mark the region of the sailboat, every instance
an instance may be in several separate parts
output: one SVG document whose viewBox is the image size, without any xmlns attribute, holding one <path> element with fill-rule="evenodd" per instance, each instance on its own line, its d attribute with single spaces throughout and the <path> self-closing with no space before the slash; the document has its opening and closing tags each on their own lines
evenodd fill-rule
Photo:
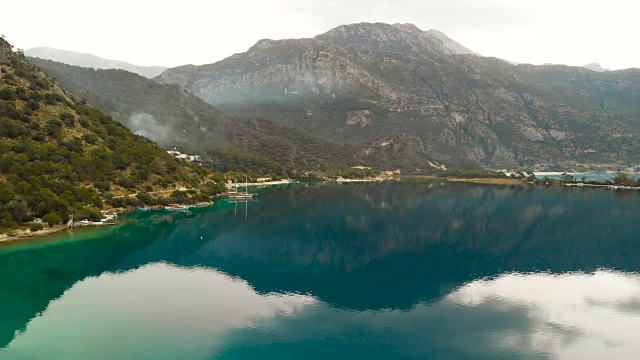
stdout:
<svg viewBox="0 0 640 360">
<path fill-rule="evenodd" d="M 245 192 L 243 193 L 237 191 L 237 184 L 236 187 L 236 191 L 234 192 L 230 192 L 229 191 L 228 196 L 230 200 L 249 200 L 258 194 L 252 193 L 248 193 L 248 184 L 247 186 L 248 180 L 247 175 L 245 175 Z"/>
</svg>

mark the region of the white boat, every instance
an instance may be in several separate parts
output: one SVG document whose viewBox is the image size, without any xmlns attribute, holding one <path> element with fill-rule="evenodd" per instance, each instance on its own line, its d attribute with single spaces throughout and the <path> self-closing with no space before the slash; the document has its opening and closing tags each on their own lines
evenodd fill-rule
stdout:
<svg viewBox="0 0 640 360">
<path fill-rule="evenodd" d="M 246 193 L 233 192 L 229 192 L 228 195 L 229 199 L 232 200 L 249 200 L 253 198 L 255 194 L 244 192 Z"/>
<path fill-rule="evenodd" d="M 247 183 L 248 178 L 245 174 L 245 191 L 244 193 L 240 192 L 237 191 L 237 184 L 236 187 L 236 191 L 232 192 L 228 192 L 229 201 L 230 200 L 249 200 L 258 194 L 252 193 L 248 193 L 248 187 Z"/>
<path fill-rule="evenodd" d="M 115 223 L 111 222 L 109 222 L 109 219 L 104 218 L 97 222 L 93 221 L 90 222 L 90 225 L 115 225 Z"/>
<path fill-rule="evenodd" d="M 189 209 L 191 207 L 189 206 L 178 204 L 167 204 L 169 205 L 165 206 L 165 210 L 170 211 L 185 211 Z"/>
</svg>

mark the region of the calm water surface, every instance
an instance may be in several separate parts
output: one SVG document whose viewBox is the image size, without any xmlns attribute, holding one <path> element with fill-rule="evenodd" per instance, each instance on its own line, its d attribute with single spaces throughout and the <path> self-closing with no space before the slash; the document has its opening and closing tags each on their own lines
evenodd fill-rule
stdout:
<svg viewBox="0 0 640 360">
<path fill-rule="evenodd" d="M 640 194 L 591 189 L 535 189 L 432 183 L 404 182 L 394 183 L 261 189 L 259 202 L 231 204 L 225 202 L 187 214 L 159 212 L 130 214 L 114 227 L 63 234 L 35 243 L 1 245 L 0 250 L 0 359 L 540 359 L 638 359 L 640 343 Z"/>
</svg>

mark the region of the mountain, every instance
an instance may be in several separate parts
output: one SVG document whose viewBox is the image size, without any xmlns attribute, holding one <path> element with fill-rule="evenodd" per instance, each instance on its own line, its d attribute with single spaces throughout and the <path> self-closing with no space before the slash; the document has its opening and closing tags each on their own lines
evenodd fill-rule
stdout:
<svg viewBox="0 0 640 360">
<path fill-rule="evenodd" d="M 97 213 L 96 207 L 101 207 L 104 201 L 121 204 L 111 196 L 133 192 L 149 192 L 186 187 L 198 187 L 206 173 L 201 167 L 179 162 L 153 142 L 141 136 L 134 134 L 124 126 L 98 110 L 79 101 L 49 77 L 27 61 L 21 53 L 14 53 L 10 44 L 0 36 L 0 228 L 10 228 L 31 217 L 49 216 L 59 222 L 73 213 L 85 216 Z"/>
<path fill-rule="evenodd" d="M 601 67 L 601 65 L 597 63 L 590 63 L 588 64 L 582 65 L 582 67 L 596 72 L 601 72 L 610 71 L 610 69 L 608 69 Z"/>
<path fill-rule="evenodd" d="M 74 66 L 36 58 L 27 58 L 31 62 L 56 79 L 69 91 L 121 122 L 134 132 L 154 140 L 167 149 L 177 149 L 184 152 L 206 155 L 206 164 L 217 170 L 254 170 L 262 173 L 281 172 L 285 169 L 296 170 L 319 170 L 328 168 L 333 164 L 339 165 L 358 164 L 355 154 L 359 152 L 353 147 L 319 139 L 297 129 L 277 124 L 265 119 L 248 120 L 229 116 L 177 85 L 160 84 L 133 73 L 122 70 L 99 70 Z"/>
<path fill-rule="evenodd" d="M 37 47 L 29 49 L 24 52 L 27 56 L 55 61 L 78 66 L 100 69 L 121 69 L 136 73 L 147 78 L 152 78 L 162 73 L 168 67 L 158 66 L 147 66 L 149 67 L 135 65 L 122 61 L 105 59 L 88 53 L 82 53 L 46 47 Z"/>
<path fill-rule="evenodd" d="M 368 144 L 364 151 L 374 163 L 390 154 L 402 154 L 407 169 L 424 168 L 426 161 L 436 161 L 451 167 L 574 169 L 616 168 L 640 162 L 640 103 L 634 100 L 640 97 L 640 70 L 633 69 L 599 73 L 578 67 L 515 65 L 499 59 L 480 56 L 437 31 L 424 31 L 411 24 L 363 23 L 341 26 L 313 38 L 280 40 L 261 39 L 246 52 L 234 55 L 216 63 L 199 66 L 190 65 L 169 69 L 156 78 L 158 82 L 177 84 L 231 115 L 254 118 L 263 117 L 291 126 L 301 128 L 321 138 L 348 144 Z"/>
</svg>

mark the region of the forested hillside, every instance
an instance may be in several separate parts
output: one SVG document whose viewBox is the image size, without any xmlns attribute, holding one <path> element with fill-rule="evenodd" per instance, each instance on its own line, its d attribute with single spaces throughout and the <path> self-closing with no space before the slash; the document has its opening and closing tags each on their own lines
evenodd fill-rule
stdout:
<svg viewBox="0 0 640 360">
<path fill-rule="evenodd" d="M 199 187 L 206 173 L 203 168 L 177 161 L 152 141 L 133 133 L 123 125 L 95 108 L 78 102 L 49 77 L 27 61 L 21 53 L 15 53 L 7 41 L 0 37 L 0 228 L 10 228 L 32 217 L 46 217 L 56 223 L 62 221 L 71 213 L 82 215 L 93 213 L 114 195 L 135 192 L 150 192 L 181 187 Z"/>
</svg>

